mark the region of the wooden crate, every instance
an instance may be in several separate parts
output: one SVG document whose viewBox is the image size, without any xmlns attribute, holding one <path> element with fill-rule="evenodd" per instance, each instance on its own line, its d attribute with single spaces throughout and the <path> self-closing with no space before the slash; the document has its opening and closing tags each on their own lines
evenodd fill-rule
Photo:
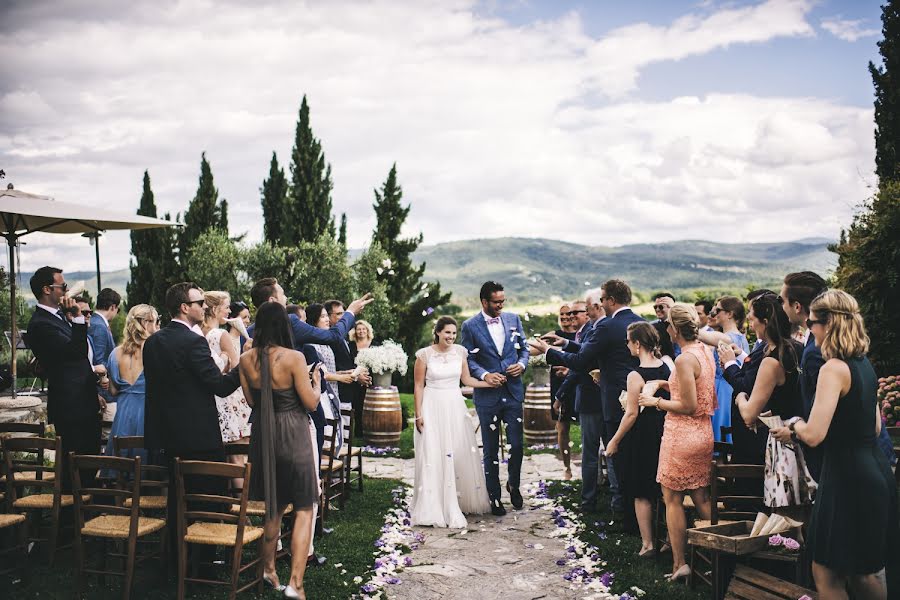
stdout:
<svg viewBox="0 0 900 600">
<path fill-rule="evenodd" d="M 745 555 L 767 549 L 770 535 L 749 536 L 753 526 L 753 521 L 737 521 L 703 527 L 688 529 L 688 543 L 695 546 L 708 548 L 734 555 Z M 799 528 L 793 528 L 785 532 L 781 532 L 782 536 L 798 539 L 799 533 Z"/>
</svg>

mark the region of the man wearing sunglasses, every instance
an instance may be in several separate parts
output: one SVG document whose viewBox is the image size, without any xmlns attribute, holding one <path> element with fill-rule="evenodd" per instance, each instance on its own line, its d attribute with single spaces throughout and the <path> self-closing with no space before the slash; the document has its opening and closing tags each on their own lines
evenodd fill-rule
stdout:
<svg viewBox="0 0 900 600">
<path fill-rule="evenodd" d="M 97 378 L 88 356 L 87 324 L 79 306 L 74 299 L 66 296 L 68 288 L 61 269 L 45 266 L 37 270 L 30 280 L 30 287 L 38 303 L 24 336 L 28 345 L 47 374 L 48 386 L 48 421 L 54 425 L 56 433 L 62 440 L 62 457 L 56 457 L 64 462 L 62 484 L 64 493 L 71 489 L 70 471 L 67 464 L 69 453 L 97 454 L 100 442 L 100 425 L 99 412 L 101 405 L 96 388 Z M 85 487 L 93 487 L 95 477 L 94 473 L 85 472 L 80 475 Z"/>
</svg>

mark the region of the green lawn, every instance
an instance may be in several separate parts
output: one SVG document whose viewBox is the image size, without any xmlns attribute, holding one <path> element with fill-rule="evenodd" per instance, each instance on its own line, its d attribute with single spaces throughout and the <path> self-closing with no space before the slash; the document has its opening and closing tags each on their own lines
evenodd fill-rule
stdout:
<svg viewBox="0 0 900 600">
<path fill-rule="evenodd" d="M 335 529 L 332 534 L 316 539 L 316 551 L 329 559 L 323 567 L 306 570 L 305 585 L 307 598 L 345 600 L 360 587 L 352 582 L 355 576 L 362 576 L 364 581 L 369 579 L 366 575 L 373 565 L 373 544 L 380 536 L 385 514 L 393 504 L 391 490 L 401 485 L 400 481 L 366 478 L 363 493 L 353 492 L 343 511 L 333 511 L 327 524 Z M 53 568 L 47 567 L 43 556 L 36 556 L 26 581 L 11 582 L 20 578 L 0 577 L 0 598 L 72 598 L 76 578 L 72 550 L 63 550 Z M 168 600 L 176 597 L 174 578 L 164 583 L 159 580 L 158 560 L 139 566 L 136 570 L 137 577 L 133 587 L 132 598 Z M 93 599 L 112 599 L 122 597 L 119 580 L 110 577 L 105 585 L 100 584 L 96 576 L 89 576 L 85 597 Z M 188 597 L 204 600 L 226 598 L 228 593 L 203 586 L 192 593 L 188 587 Z M 285 583 L 289 576 L 289 565 L 284 559 L 278 562 L 279 577 Z M 274 592 L 268 590 L 263 596 L 257 596 L 254 591 L 245 592 L 238 598 L 277 597 Z"/>
<path fill-rule="evenodd" d="M 626 592 L 634 585 L 647 592 L 644 598 L 674 600 L 698 600 L 708 598 L 711 590 L 700 585 L 694 591 L 683 584 L 671 584 L 663 579 L 664 575 L 671 572 L 672 563 L 671 554 L 665 554 L 657 559 L 640 559 L 636 557 L 641 545 L 639 536 L 624 533 L 620 522 L 614 520 L 609 504 L 609 488 L 601 487 L 598 501 L 599 513 L 584 515 L 580 512 L 580 483 L 553 481 L 548 483 L 548 492 L 551 498 L 559 498 L 565 507 L 581 517 L 586 526 L 579 538 L 596 547 L 600 558 L 606 561 L 608 570 L 615 574 L 611 591 L 618 594 Z"/>
</svg>

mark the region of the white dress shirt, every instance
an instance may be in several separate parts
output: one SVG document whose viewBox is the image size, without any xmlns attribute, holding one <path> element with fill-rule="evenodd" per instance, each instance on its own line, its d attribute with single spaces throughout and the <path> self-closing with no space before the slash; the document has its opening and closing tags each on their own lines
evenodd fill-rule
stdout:
<svg viewBox="0 0 900 600">
<path fill-rule="evenodd" d="M 498 315 L 497 319 L 501 319 L 497 322 L 489 325 L 488 321 L 493 318 L 482 311 L 482 315 L 486 323 L 488 331 L 492 339 L 499 354 L 502 354 L 505 343 L 505 333 L 502 320 Z"/>
</svg>

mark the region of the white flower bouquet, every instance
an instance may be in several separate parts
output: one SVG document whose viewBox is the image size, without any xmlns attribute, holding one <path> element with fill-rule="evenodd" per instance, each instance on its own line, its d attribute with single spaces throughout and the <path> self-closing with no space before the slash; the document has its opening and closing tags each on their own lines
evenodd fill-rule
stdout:
<svg viewBox="0 0 900 600">
<path fill-rule="evenodd" d="M 375 374 L 390 373 L 396 371 L 402 375 L 406 374 L 408 367 L 408 357 L 401 346 L 392 340 L 386 340 L 381 346 L 373 346 L 360 350 L 356 359 L 356 365 L 367 368 L 371 373 Z"/>
</svg>

